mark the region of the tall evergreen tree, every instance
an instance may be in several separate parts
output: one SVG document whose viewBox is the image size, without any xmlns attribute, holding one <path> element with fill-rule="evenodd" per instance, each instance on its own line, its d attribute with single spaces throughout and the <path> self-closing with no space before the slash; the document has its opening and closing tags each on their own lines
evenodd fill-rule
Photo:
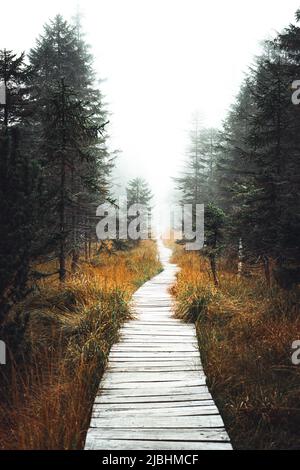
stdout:
<svg viewBox="0 0 300 470">
<path fill-rule="evenodd" d="M 18 56 L 10 51 L 0 51 L 0 81 L 4 83 L 6 94 L 6 102 L 0 105 L 0 216 L 1 221 L 0 252 L 0 324 L 4 321 L 7 313 L 14 302 L 26 294 L 30 263 L 37 227 L 36 211 L 37 203 L 36 193 L 39 177 L 39 168 L 36 160 L 31 150 L 31 143 L 28 137 L 28 131 L 30 124 L 30 102 L 26 89 L 27 69 L 24 63 L 24 55 Z"/>
<path fill-rule="evenodd" d="M 48 124 L 53 122 L 53 94 L 61 85 L 62 81 L 73 97 L 72 101 L 75 107 L 74 98 L 77 103 L 76 112 L 81 113 L 83 129 L 85 120 L 89 119 L 91 126 L 97 130 L 97 138 L 88 133 L 79 132 L 77 139 L 74 133 L 70 141 L 66 142 L 69 152 L 73 152 L 72 156 L 68 158 L 65 181 L 68 198 L 66 221 L 68 228 L 68 248 L 67 253 L 72 255 L 72 271 L 76 270 L 80 251 L 84 245 L 87 258 L 87 247 L 95 236 L 96 221 L 95 216 L 96 207 L 108 196 L 109 186 L 109 177 L 113 162 L 107 147 L 104 127 L 107 121 L 100 91 L 95 87 L 95 75 L 92 68 L 92 58 L 84 41 L 78 25 L 74 26 L 70 25 L 59 15 L 44 28 L 44 34 L 39 39 L 35 48 L 31 50 L 29 55 L 32 72 L 30 82 L 32 90 L 38 104 L 36 116 L 37 122 L 37 131 L 41 144 L 40 150 L 42 166 L 49 183 L 44 188 L 44 195 L 50 202 L 49 222 L 45 221 L 45 227 L 51 226 L 56 227 L 54 221 L 57 217 L 58 206 L 56 204 L 57 195 L 61 188 L 62 180 L 55 169 L 56 149 L 61 147 L 61 137 L 59 133 L 53 133 Z M 58 244 L 57 231 L 53 231 L 50 235 L 54 244 Z M 51 135 L 51 145 L 49 140 L 45 135 Z"/>
<path fill-rule="evenodd" d="M 215 172 L 217 153 L 218 131 L 212 128 L 208 129 L 204 128 L 201 124 L 198 117 L 195 116 L 190 134 L 190 140 L 185 167 L 182 176 L 175 179 L 178 191 L 180 190 L 182 197 L 182 203 L 199 204 L 207 203 L 215 198 Z"/>
<path fill-rule="evenodd" d="M 142 178 L 137 177 L 129 181 L 126 189 L 127 195 L 127 206 L 129 210 L 132 206 L 136 204 L 143 205 L 145 208 L 147 214 L 148 236 L 151 239 L 151 201 L 153 197 L 151 190 L 146 180 Z M 128 224 L 134 219 L 134 216 L 128 216 Z"/>
<path fill-rule="evenodd" d="M 204 204 L 204 232 L 205 244 L 204 249 L 199 252 L 207 256 L 209 260 L 213 279 L 216 286 L 219 284 L 217 269 L 217 258 L 221 250 L 222 231 L 225 215 L 222 210 L 218 207 L 216 179 L 216 173 L 219 151 L 219 134 L 217 130 L 212 128 L 207 129 L 201 126 L 197 117 L 193 120 L 193 126 L 190 135 L 190 145 L 187 154 L 187 159 L 182 176 L 175 178 L 177 188 L 180 192 L 180 201 L 182 205 L 192 205 L 190 216 L 192 217 L 194 231 L 196 228 L 195 223 L 196 209 L 196 205 Z M 189 209 L 186 207 L 185 212 Z"/>
</svg>

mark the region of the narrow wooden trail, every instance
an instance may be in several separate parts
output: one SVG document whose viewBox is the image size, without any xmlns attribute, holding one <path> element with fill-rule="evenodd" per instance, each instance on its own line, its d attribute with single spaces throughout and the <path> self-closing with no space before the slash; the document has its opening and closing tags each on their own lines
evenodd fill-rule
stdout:
<svg viewBox="0 0 300 470">
<path fill-rule="evenodd" d="M 221 417 L 206 386 L 206 379 L 202 368 L 194 325 L 181 322 L 173 317 L 171 296 L 168 291 L 170 287 L 175 281 L 177 267 L 169 262 L 170 250 L 158 241 L 159 251 L 164 270 L 137 290 L 134 296 L 134 304 L 135 318 L 124 325 L 121 331 L 120 342 L 114 345 L 111 350 L 107 369 L 102 379 L 93 409 L 92 417 L 85 444 L 85 449 L 126 450 L 186 450 L 232 449 Z"/>
</svg>

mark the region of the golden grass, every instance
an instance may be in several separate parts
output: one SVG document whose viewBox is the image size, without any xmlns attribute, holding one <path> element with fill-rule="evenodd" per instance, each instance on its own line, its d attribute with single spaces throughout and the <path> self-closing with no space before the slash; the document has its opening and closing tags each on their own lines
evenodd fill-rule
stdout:
<svg viewBox="0 0 300 470">
<path fill-rule="evenodd" d="M 39 284 L 39 289 L 22 303 L 18 305 L 7 328 L 7 343 L 12 351 L 8 365 L 1 369 L 2 374 L 0 396 L 1 400 L 0 411 L 1 416 L 0 439 L 2 449 L 79 449 L 83 447 L 86 431 L 89 424 L 91 408 L 111 345 L 117 340 L 119 326 L 130 315 L 129 302 L 132 294 L 136 288 L 157 273 L 160 269 L 155 242 L 146 241 L 131 250 L 112 254 L 106 253 L 94 258 L 91 263 L 82 263 L 78 273 L 70 277 L 62 287 L 56 279 L 49 278 Z M 51 271 L 54 266 L 43 266 Z"/>
<path fill-rule="evenodd" d="M 197 330 L 202 359 L 212 394 L 218 405 L 235 448 L 242 449 L 300 449 L 300 366 L 296 366 L 291 363 L 291 343 L 300 338 L 299 288 L 286 292 L 273 285 L 272 289 L 267 288 L 262 273 L 250 278 L 239 278 L 236 274 L 224 271 L 220 276 L 220 289 L 215 288 L 210 277 L 207 262 L 196 253 L 185 253 L 178 246 L 173 259 L 182 267 L 172 291 L 178 301 L 177 315 L 188 321 L 196 321 Z"/>
</svg>

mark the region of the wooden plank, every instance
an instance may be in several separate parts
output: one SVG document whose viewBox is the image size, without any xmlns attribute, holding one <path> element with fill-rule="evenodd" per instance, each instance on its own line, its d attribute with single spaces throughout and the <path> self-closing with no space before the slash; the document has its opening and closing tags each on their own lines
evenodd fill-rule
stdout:
<svg viewBox="0 0 300 470">
<path fill-rule="evenodd" d="M 116 343 L 115 346 L 130 345 L 141 345 L 143 344 L 147 346 L 156 345 L 163 345 L 167 343 L 167 344 L 176 345 L 191 345 L 195 348 L 198 348 L 198 344 L 196 340 L 192 340 L 186 339 L 182 340 L 175 337 L 167 340 L 167 341 L 163 340 L 159 337 L 152 338 L 148 337 L 138 338 L 140 337 L 136 337 L 132 338 L 128 338 L 124 339 L 124 341 Z"/>
<path fill-rule="evenodd" d="M 194 442 L 176 441 L 178 442 L 170 441 L 161 441 L 123 440 L 95 439 L 94 442 L 92 440 L 87 442 L 86 449 L 93 450 L 93 449 L 104 450 L 177 450 L 175 451 L 184 450 L 232 450 L 230 443 L 216 442 L 200 442 L 198 441 Z"/>
<path fill-rule="evenodd" d="M 139 381 L 129 382 L 119 382 L 110 376 L 102 381 L 102 390 L 106 390 L 108 389 L 113 390 L 122 389 L 120 390 L 131 389 L 136 389 L 140 390 L 147 389 L 150 387 L 154 390 L 158 388 L 162 391 L 173 389 L 175 387 L 180 388 L 184 388 L 201 386 L 205 386 L 205 378 L 200 376 L 199 379 L 192 379 L 188 381 L 182 380 L 169 380 L 145 381 L 137 382 Z"/>
<path fill-rule="evenodd" d="M 166 335 L 154 335 L 156 336 L 144 335 L 142 336 L 138 334 L 127 333 L 120 336 L 121 340 L 121 342 L 126 342 L 130 340 L 133 340 L 141 342 L 149 342 L 153 343 L 158 342 L 164 342 L 168 341 L 169 342 L 174 341 L 184 344 L 182 343 L 196 344 L 197 340 L 192 336 L 182 336 L 174 334 Z"/>
<path fill-rule="evenodd" d="M 120 365 L 125 367 L 126 366 L 132 367 L 136 364 L 138 367 L 149 366 L 157 366 L 161 365 L 162 366 L 166 365 L 181 366 L 198 366 L 197 358 L 192 358 L 196 360 L 195 362 L 184 360 L 188 358 L 175 358 L 174 360 L 170 359 L 165 359 L 165 358 L 160 361 L 160 358 L 120 358 L 115 358 L 109 362 L 109 366 L 111 365 L 112 367 Z"/>
<path fill-rule="evenodd" d="M 209 441 L 214 442 L 229 442 L 228 436 L 224 428 L 220 428 L 216 429 L 212 428 L 180 428 L 180 440 L 184 441 L 201 442 Z M 132 429 L 130 433 L 130 439 L 137 440 L 174 441 L 178 440 L 178 431 L 175 429 L 167 429 L 163 428 L 159 429 L 148 428 L 144 429 Z M 115 429 L 111 430 L 106 428 L 102 432 L 100 438 L 120 440 L 121 439 L 128 440 L 128 432 L 127 428 Z M 99 430 L 96 428 L 91 428 L 88 433 L 88 437 L 91 439 L 95 439 L 99 434 Z"/>
<path fill-rule="evenodd" d="M 155 351 L 151 352 L 136 351 L 130 352 L 131 351 L 126 352 L 120 351 L 121 352 L 115 351 L 111 351 L 110 356 L 112 358 L 141 358 L 166 359 L 175 358 L 177 359 L 181 357 L 186 358 L 195 357 L 195 358 L 199 356 L 199 353 L 197 351 L 187 352 L 186 351 L 180 352 L 176 351 L 166 352 Z"/>
<path fill-rule="evenodd" d="M 206 386 L 201 386 L 177 387 L 173 384 L 170 384 L 168 388 L 166 386 L 162 387 L 158 386 L 141 387 L 129 389 L 122 389 L 112 388 L 108 389 L 100 388 L 99 393 L 107 395 L 122 396 L 140 397 L 163 396 L 174 396 L 190 395 L 188 396 L 196 395 L 207 394 L 208 390 Z"/>
<path fill-rule="evenodd" d="M 121 343 L 118 343 L 110 350 L 115 352 L 124 350 L 133 349 L 136 351 L 142 351 L 143 345 L 147 351 L 143 350 L 145 352 L 151 352 L 155 350 L 159 351 L 167 349 L 170 353 L 172 351 L 176 352 L 176 346 L 181 352 L 188 351 L 192 351 L 190 352 L 198 351 L 198 345 L 195 343 L 176 341 L 171 341 L 167 343 L 162 341 L 157 340 L 153 342 L 146 340 L 145 341 L 139 340 L 130 340 L 125 341 Z"/>
<path fill-rule="evenodd" d="M 188 401 L 188 400 L 193 401 L 195 400 L 200 401 L 204 401 L 211 400 L 211 395 L 207 392 L 203 392 L 195 394 L 186 393 L 169 395 L 152 395 L 140 396 L 132 395 L 130 396 L 114 394 L 107 394 L 103 393 L 96 396 L 95 403 L 109 403 L 113 404 L 126 403 L 132 403 L 137 404 L 141 403 L 145 404 L 154 403 L 180 403 Z"/>
<path fill-rule="evenodd" d="M 212 427 L 225 427 L 219 414 L 215 415 L 187 416 L 189 417 L 181 416 L 142 416 L 136 415 L 128 416 L 123 419 L 119 417 L 111 417 L 107 418 L 103 417 L 97 418 L 92 417 L 90 427 L 110 428 L 118 428 L 126 426 L 129 430 L 132 428 L 148 428 L 146 427 L 155 428 L 173 428 L 178 429 L 181 427 L 186 428 L 201 427 L 205 428 Z"/>
<path fill-rule="evenodd" d="M 159 321 L 156 319 L 149 320 L 147 321 L 142 318 L 138 319 L 140 320 L 131 320 L 130 325 L 133 326 L 141 326 L 143 329 L 148 327 L 148 325 L 156 327 L 161 327 L 170 329 L 170 327 L 177 327 L 177 324 L 181 326 L 181 322 L 176 322 L 176 320 L 172 321 L 172 319 L 161 321 Z"/>
<path fill-rule="evenodd" d="M 93 418 L 106 418 L 110 417 L 115 418 L 119 417 L 119 418 L 123 419 L 124 417 L 129 418 L 133 416 L 145 415 L 150 416 L 154 416 L 158 415 L 159 417 L 170 416 L 168 417 L 185 416 L 191 416 L 214 415 L 218 415 L 218 410 L 215 405 L 207 406 L 182 407 L 170 408 L 164 407 L 158 408 L 154 408 L 150 407 L 141 409 L 137 409 L 133 406 L 128 409 L 106 409 L 103 407 L 98 408 L 98 405 L 94 407 L 92 415 Z"/>
<path fill-rule="evenodd" d="M 199 367 L 186 365 L 187 366 L 158 366 L 160 365 L 154 366 L 139 366 L 135 363 L 133 363 L 133 366 L 130 366 L 130 363 L 126 363 L 126 366 L 122 365 L 112 366 L 111 363 L 107 369 L 107 372 L 119 372 L 126 373 L 127 371 L 144 372 L 159 372 L 161 373 L 174 371 L 179 372 L 196 371 L 201 374 L 202 368 Z"/>
<path fill-rule="evenodd" d="M 142 336 L 153 336 L 153 337 L 165 335 L 166 336 L 172 335 L 179 336 L 187 336 L 191 338 L 191 339 L 195 339 L 195 335 L 192 330 L 184 329 L 180 327 L 172 327 L 161 325 L 149 327 L 135 326 L 129 326 L 123 327 L 120 331 L 121 334 L 138 334 Z"/>
<path fill-rule="evenodd" d="M 132 357 L 127 360 L 122 358 L 120 359 L 109 360 L 108 368 L 121 366 L 124 367 L 153 367 L 151 366 L 158 367 L 169 367 L 167 366 L 176 367 L 198 367 L 202 369 L 201 363 L 199 358 L 192 358 L 193 360 L 188 359 L 190 358 L 179 358 L 176 360 L 162 359 L 164 360 L 152 360 L 148 358 L 141 360 L 132 360 Z"/>
<path fill-rule="evenodd" d="M 192 381 L 196 381 L 205 384 L 205 378 L 200 375 L 199 371 L 186 371 L 182 372 L 174 371 L 164 371 L 163 373 L 160 371 L 156 372 L 150 371 L 146 372 L 128 371 L 127 373 L 123 373 L 118 371 L 110 371 L 106 373 L 102 379 L 102 384 L 113 383 L 126 383 L 133 382 L 137 383 L 144 382 L 161 382 L 163 383 L 171 381 L 177 381 L 184 382 L 188 385 Z"/>
<path fill-rule="evenodd" d="M 127 410 L 132 409 L 141 410 L 167 408 L 181 408 L 192 407 L 190 408 L 200 407 L 213 406 L 214 402 L 211 398 L 206 400 L 188 400 L 169 402 L 161 402 L 135 403 L 129 402 L 113 404 L 99 402 L 95 402 L 93 409 L 100 410 Z"/>
<path fill-rule="evenodd" d="M 192 336 L 196 335 L 195 334 L 195 329 L 193 325 L 191 326 L 187 324 L 185 325 L 180 324 L 164 325 L 159 325 L 154 323 L 154 321 L 152 325 L 147 326 L 147 330 L 142 323 L 131 321 L 124 325 L 121 329 L 121 331 L 134 330 L 142 331 L 144 334 L 145 332 L 148 334 L 153 331 L 156 334 L 157 330 L 169 332 L 176 332 L 176 334 L 180 334 L 187 333 Z"/>
<path fill-rule="evenodd" d="M 162 366 L 158 364 L 156 365 L 148 365 L 142 364 L 140 365 L 136 363 L 114 363 L 112 364 L 110 363 L 107 369 L 107 372 L 120 372 L 124 373 L 129 372 L 161 372 L 159 373 L 168 372 L 180 372 L 197 371 L 200 375 L 204 374 L 202 368 L 198 366 L 186 365 L 180 366 L 172 366 L 170 365 L 166 366 Z"/>
</svg>

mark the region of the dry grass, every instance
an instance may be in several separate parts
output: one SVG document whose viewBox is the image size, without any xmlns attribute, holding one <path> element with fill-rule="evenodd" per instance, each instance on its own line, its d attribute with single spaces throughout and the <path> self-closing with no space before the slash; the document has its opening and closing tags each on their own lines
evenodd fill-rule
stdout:
<svg viewBox="0 0 300 470">
<path fill-rule="evenodd" d="M 300 367 L 291 364 L 291 343 L 300 337 L 299 288 L 289 291 L 283 291 L 274 286 L 268 290 L 261 273 L 251 278 L 240 278 L 234 273 L 223 271 L 220 277 L 221 282 L 219 290 L 213 286 L 206 261 L 195 253 L 185 253 L 178 247 L 173 258 L 182 268 L 173 292 L 178 302 L 177 314 L 188 321 L 196 321 L 197 330 L 202 358 L 211 391 L 218 405 L 235 448 L 242 449 L 300 449 Z"/>
<path fill-rule="evenodd" d="M 2 449 L 78 449 L 82 448 L 90 417 L 91 408 L 100 378 L 102 374 L 111 345 L 117 338 L 119 326 L 130 315 L 129 304 L 132 293 L 140 285 L 159 271 L 160 264 L 157 258 L 156 245 L 150 241 L 146 241 L 130 251 L 111 254 L 106 253 L 94 258 L 91 264 L 83 263 L 79 273 L 69 278 L 62 289 L 57 280 L 49 279 L 40 283 L 38 290 L 18 306 L 6 329 L 7 344 L 11 350 L 11 355 L 8 365 L 0 370 L 5 374 L 1 379 L 1 412 L 0 440 Z M 44 267 L 51 271 L 54 266 Z"/>
</svg>

